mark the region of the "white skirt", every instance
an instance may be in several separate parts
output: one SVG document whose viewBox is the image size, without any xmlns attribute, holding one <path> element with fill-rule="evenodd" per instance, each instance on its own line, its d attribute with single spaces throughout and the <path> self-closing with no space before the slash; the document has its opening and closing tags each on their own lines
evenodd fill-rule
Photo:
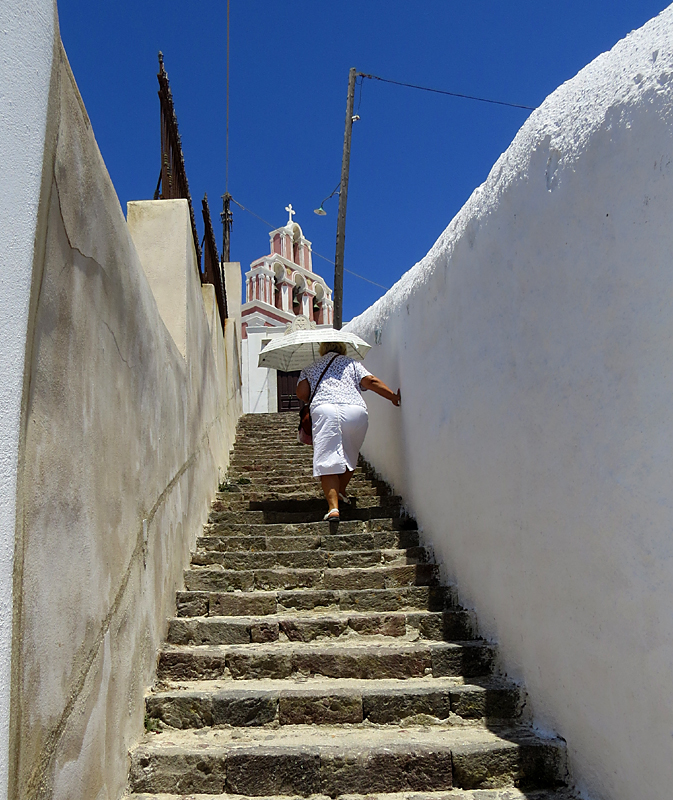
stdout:
<svg viewBox="0 0 673 800">
<path fill-rule="evenodd" d="M 311 410 L 314 454 L 313 459 L 313 476 L 333 474 L 342 474 L 346 471 L 353 471 L 357 464 L 359 451 L 364 440 L 368 425 L 368 416 L 367 409 L 357 405 L 322 403 Z"/>
</svg>

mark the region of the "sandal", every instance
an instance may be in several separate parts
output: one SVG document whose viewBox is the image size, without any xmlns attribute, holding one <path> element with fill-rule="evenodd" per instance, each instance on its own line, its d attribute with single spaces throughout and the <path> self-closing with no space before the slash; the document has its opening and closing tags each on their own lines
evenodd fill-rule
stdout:
<svg viewBox="0 0 673 800">
<path fill-rule="evenodd" d="M 345 504 L 350 506 L 352 501 L 348 498 L 348 497 L 341 493 L 339 493 L 338 496 L 341 501 Z"/>
<path fill-rule="evenodd" d="M 326 514 L 323 519 L 326 521 L 339 521 L 340 517 L 338 509 L 333 509 Z"/>
</svg>

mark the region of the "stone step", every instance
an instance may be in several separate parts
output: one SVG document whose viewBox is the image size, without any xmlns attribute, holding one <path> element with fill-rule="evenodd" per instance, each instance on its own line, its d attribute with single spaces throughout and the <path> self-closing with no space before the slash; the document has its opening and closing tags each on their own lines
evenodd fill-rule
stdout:
<svg viewBox="0 0 673 800">
<path fill-rule="evenodd" d="M 259 492 L 249 493 L 222 493 L 224 497 L 218 498 L 211 503 L 211 507 L 214 511 L 237 510 L 291 511 L 301 509 L 308 511 L 316 511 L 326 513 L 328 507 L 323 492 L 316 487 L 309 487 L 308 491 L 295 494 L 276 492 L 263 493 Z M 390 504 L 399 505 L 400 501 L 392 496 L 379 495 L 375 492 L 368 493 L 359 493 L 349 494 L 349 502 L 339 501 L 339 506 L 342 513 L 349 508 L 359 509 Z"/>
<path fill-rule="evenodd" d="M 402 515 L 394 517 L 386 517 L 363 520 L 341 520 L 338 525 L 321 519 L 317 521 L 286 523 L 267 523 L 233 522 L 227 521 L 204 524 L 204 536 L 241 536 L 248 535 L 256 537 L 263 536 L 328 536 L 335 537 L 372 532 L 417 531 L 416 521 Z"/>
<path fill-rule="evenodd" d="M 226 569 L 242 570 L 271 569 L 278 567 L 287 567 L 308 569 L 343 568 L 360 568 L 377 566 L 412 565 L 430 562 L 428 554 L 424 547 L 417 547 L 402 549 L 378 549 L 355 551 L 330 551 L 319 549 L 268 551 L 235 552 L 216 549 L 209 547 L 209 541 L 204 548 L 192 553 L 191 566 L 206 566 L 219 564 Z"/>
<path fill-rule="evenodd" d="M 230 592 L 183 591 L 177 593 L 177 614 L 181 617 L 206 616 L 260 616 L 271 615 L 281 612 L 301 612 L 326 613 L 359 611 L 363 612 L 430 611 L 459 610 L 456 593 L 454 587 L 438 586 L 424 586 L 374 590 L 318 590 Z"/>
<path fill-rule="evenodd" d="M 316 641 L 308 643 L 292 642 L 259 643 L 244 645 L 195 646 L 164 645 L 159 654 L 158 679 L 172 681 L 270 678 L 281 679 L 302 675 L 319 675 L 332 678 L 359 678 L 365 680 L 376 678 L 403 679 L 429 675 L 433 677 L 479 677 L 491 674 L 493 659 L 493 648 L 483 641 L 449 642 L 399 642 L 364 636 L 356 643 L 339 643 Z"/>
<path fill-rule="evenodd" d="M 247 440 L 242 439 L 235 444 L 230 453 L 234 455 L 272 456 L 280 453 L 301 457 L 312 456 L 312 449 L 298 443 L 286 440 L 281 441 L 273 437 L 267 437 L 263 439 L 251 437 Z"/>
<path fill-rule="evenodd" d="M 310 513 L 317 510 L 321 511 L 327 508 L 326 501 L 324 495 L 320 496 L 314 495 L 304 500 L 299 498 L 257 501 L 250 501 L 250 510 L 279 511 L 292 511 L 296 513 Z M 350 503 L 340 502 L 341 513 L 345 514 L 363 509 L 380 507 L 385 508 L 398 508 L 402 503 L 402 498 L 398 495 L 382 495 L 375 494 L 367 496 L 354 495 Z M 210 504 L 214 508 L 223 501 L 215 500 Z"/>
<path fill-rule="evenodd" d="M 312 616 L 283 615 L 227 616 L 178 617 L 170 619 L 167 640 L 170 644 L 193 645 L 245 644 L 283 640 L 307 642 L 319 639 L 342 639 L 347 643 L 362 636 L 396 637 L 402 640 L 463 641 L 475 638 L 476 622 L 472 613 L 464 610 L 449 610 L 438 612 L 423 611 L 405 612 L 336 612 Z"/>
<path fill-rule="evenodd" d="M 297 410 L 281 420 L 286 425 L 280 425 L 276 423 L 270 426 L 262 425 L 253 425 L 237 427 L 236 442 L 250 438 L 265 437 L 271 439 L 279 437 L 279 431 L 283 431 L 283 436 L 290 437 L 292 433 L 296 432 L 299 422 L 299 414 Z"/>
<path fill-rule="evenodd" d="M 521 790 L 511 787 L 501 789 L 471 790 L 454 789 L 434 792 L 372 793 L 366 795 L 352 794 L 337 795 L 337 800 L 578 800 L 577 795 L 566 789 Z M 148 794 L 130 794 L 126 800 L 185 800 L 184 794 Z M 211 794 L 191 793 L 188 800 L 246 800 L 245 796 L 229 794 Z M 265 796 L 263 800 L 288 800 L 287 796 Z M 314 800 L 328 800 L 327 795 L 316 795 Z"/>
<path fill-rule="evenodd" d="M 419 548 L 419 536 L 417 531 L 381 531 L 379 532 L 333 535 L 270 536 L 249 534 L 240 536 L 235 533 L 224 535 L 211 534 L 197 538 L 197 549 L 202 550 L 228 552 L 240 552 L 253 551 L 257 553 L 268 551 L 297 551 L 318 550 L 329 552 L 376 550 L 403 550 Z"/>
<path fill-rule="evenodd" d="M 514 719 L 520 715 L 522 704 L 519 687 L 496 680 L 475 684 L 458 684 L 454 678 L 430 679 L 409 679 L 403 682 L 376 680 L 364 682 L 345 679 L 314 679 L 301 684 L 284 681 L 240 681 L 232 686 L 231 682 L 187 682 L 166 690 L 152 693 L 146 698 L 146 711 L 149 718 L 178 729 L 202 728 L 223 725 L 250 727 L 271 724 L 287 725 L 308 724 L 395 724 L 404 721 L 408 724 L 431 724 L 441 721 L 462 723 L 463 719 L 497 720 Z"/>
<path fill-rule="evenodd" d="M 303 484 L 308 482 L 314 485 L 318 485 L 318 478 L 313 475 L 312 465 L 298 466 L 290 466 L 284 464 L 276 466 L 272 469 L 265 468 L 261 465 L 251 465 L 245 469 L 236 469 L 230 465 L 223 485 L 236 485 L 243 486 L 268 483 L 270 485 L 280 482 L 290 483 L 295 482 Z M 367 475 L 357 468 L 348 486 L 359 484 L 370 485 L 381 488 L 389 488 L 381 486 L 381 482 Z"/>
<path fill-rule="evenodd" d="M 248 447 L 257 445 L 266 446 L 289 446 L 306 449 L 307 445 L 300 445 L 297 440 L 296 436 L 298 429 L 298 416 L 293 426 L 280 431 L 272 429 L 264 430 L 238 431 L 234 443 L 233 450 L 242 447 Z"/>
<path fill-rule="evenodd" d="M 172 730 L 150 735 L 131 754 L 131 792 L 228 793 L 247 796 L 296 795 L 306 797 L 320 793 L 332 797 L 357 792 L 428 791 L 513 785 L 542 787 L 554 785 L 566 768 L 564 743 L 556 739 L 542 739 L 528 731 L 504 732 L 502 736 L 483 728 L 449 727 L 443 730 L 389 726 L 375 730 L 333 726 L 286 725 L 272 731 L 262 728 L 207 729 L 200 732 Z"/>
<path fill-rule="evenodd" d="M 280 477 L 309 478 L 316 480 L 313 476 L 312 465 L 300 466 L 290 466 L 286 464 L 279 465 L 271 468 L 262 464 L 249 464 L 244 468 L 236 468 L 230 464 L 227 473 L 228 479 L 237 482 L 242 478 L 248 478 L 252 481 L 255 477 L 264 479 Z"/>
<path fill-rule="evenodd" d="M 252 473 L 248 475 L 242 475 L 225 482 L 228 487 L 239 487 L 242 491 L 259 487 L 273 487 L 284 491 L 287 486 L 295 486 L 317 485 L 318 479 L 309 474 L 300 478 L 294 475 L 283 475 L 267 476 L 257 473 Z M 389 487 L 380 481 L 373 481 L 365 475 L 356 471 L 353 476 L 348 486 L 348 493 L 355 487 L 361 487 L 366 488 L 373 487 L 385 493 L 389 492 Z"/>
<path fill-rule="evenodd" d="M 240 475 L 235 478 L 227 478 L 224 484 L 224 488 L 220 491 L 224 493 L 234 491 L 276 491 L 287 492 L 303 490 L 310 488 L 320 489 L 320 480 L 311 474 L 295 475 L 283 475 L 265 476 L 255 472 L 248 475 Z M 379 482 L 374 482 L 362 474 L 355 474 L 349 483 L 347 489 L 348 494 L 355 491 L 378 491 L 385 495 L 390 493 L 389 487 Z"/>
<path fill-rule="evenodd" d="M 237 431 L 256 430 L 267 427 L 271 430 L 276 430 L 284 425 L 289 427 L 298 425 L 298 411 L 292 411 L 290 412 L 266 412 L 259 414 L 249 414 L 240 418 L 237 425 Z"/>
<path fill-rule="evenodd" d="M 316 589 L 373 589 L 396 588 L 407 586 L 437 585 L 439 576 L 437 564 L 413 564 L 411 565 L 375 567 L 364 568 L 318 569 L 280 568 L 272 569 L 234 570 L 218 568 L 192 568 L 184 571 L 185 588 L 191 591 L 245 591 L 307 588 Z"/>
<path fill-rule="evenodd" d="M 302 503 L 293 503 L 288 506 L 297 510 L 256 509 L 232 511 L 224 510 L 212 510 L 209 515 L 209 523 L 227 522 L 232 523 L 270 524 L 278 523 L 295 524 L 323 521 L 323 517 L 327 508 L 326 501 L 312 501 L 308 508 L 302 508 Z M 351 507 L 345 506 L 340 509 L 342 521 L 360 520 L 365 521 L 373 519 L 388 518 L 393 519 L 401 516 L 400 506 L 395 504 L 395 499 L 399 503 L 399 498 L 378 498 L 386 502 L 366 507 Z M 332 524 L 336 534 L 339 524 L 335 520 Z"/>
<path fill-rule="evenodd" d="M 275 465 L 280 465 L 287 466 L 295 464 L 301 466 L 312 465 L 313 461 L 313 452 L 312 448 L 302 452 L 292 453 L 284 453 L 277 447 L 273 452 L 265 453 L 258 452 L 242 453 L 235 451 L 230 460 L 230 465 L 236 468 L 240 469 L 241 465 L 252 464 L 256 466 L 262 464 L 272 468 Z"/>
<path fill-rule="evenodd" d="M 285 463 L 280 463 L 267 473 L 269 478 L 273 478 L 287 476 L 296 476 L 302 479 L 307 476 L 313 478 L 312 465 L 312 459 L 307 464 L 291 466 Z M 265 475 L 261 468 L 261 464 L 251 463 L 248 467 L 242 468 L 236 467 L 231 461 L 229 465 L 227 475 L 228 480 L 237 482 L 241 479 L 247 478 L 251 480 L 256 477 L 264 479 Z M 375 476 L 360 466 L 356 466 L 352 479 L 361 478 L 372 480 Z"/>
<path fill-rule="evenodd" d="M 281 435 L 260 433 L 253 435 L 237 436 L 233 447 L 230 451 L 230 455 L 239 453 L 270 454 L 281 452 L 288 452 L 302 456 L 312 455 L 313 447 L 299 444 L 296 437 L 297 429 L 296 427 L 290 432 L 286 432 Z"/>
<path fill-rule="evenodd" d="M 298 411 L 290 411 L 288 412 L 266 412 L 258 414 L 248 414 L 240 418 L 237 424 L 237 430 L 240 431 L 251 429 L 255 430 L 266 427 L 270 429 L 276 429 L 284 424 L 288 426 L 298 424 Z"/>
<path fill-rule="evenodd" d="M 246 486 L 232 485 L 228 490 L 216 493 L 216 501 L 228 501 L 234 499 L 250 501 L 265 501 L 263 502 L 302 500 L 318 498 L 324 498 L 321 487 L 315 479 L 311 478 L 302 484 L 296 483 L 286 486 L 265 486 L 258 484 L 254 486 Z M 350 501 L 366 497 L 386 497 L 388 493 L 380 491 L 368 484 L 354 485 L 349 485 L 347 494 Z"/>
</svg>

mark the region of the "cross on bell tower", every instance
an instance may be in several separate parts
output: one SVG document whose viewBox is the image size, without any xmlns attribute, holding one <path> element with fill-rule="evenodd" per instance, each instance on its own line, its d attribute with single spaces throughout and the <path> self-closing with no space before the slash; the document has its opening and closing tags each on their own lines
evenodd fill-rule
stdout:
<svg viewBox="0 0 673 800">
<path fill-rule="evenodd" d="M 292 225 L 293 223 L 293 216 L 297 213 L 293 209 L 292 205 L 290 203 L 285 209 L 288 213 L 289 214 L 288 225 Z"/>
</svg>

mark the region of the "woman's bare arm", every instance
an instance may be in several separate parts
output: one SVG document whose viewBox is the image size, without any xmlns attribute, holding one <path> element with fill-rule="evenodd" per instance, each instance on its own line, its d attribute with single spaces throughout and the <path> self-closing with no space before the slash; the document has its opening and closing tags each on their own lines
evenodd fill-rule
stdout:
<svg viewBox="0 0 673 800">
<path fill-rule="evenodd" d="M 296 396 L 305 403 L 308 402 L 310 395 L 310 383 L 306 378 L 298 382 L 296 392 Z"/>
<path fill-rule="evenodd" d="M 361 387 L 368 390 L 371 390 L 383 397 L 391 401 L 395 406 L 399 406 L 401 401 L 401 396 L 399 388 L 396 394 L 382 381 L 373 375 L 369 375 L 362 378 L 360 382 Z"/>
</svg>

